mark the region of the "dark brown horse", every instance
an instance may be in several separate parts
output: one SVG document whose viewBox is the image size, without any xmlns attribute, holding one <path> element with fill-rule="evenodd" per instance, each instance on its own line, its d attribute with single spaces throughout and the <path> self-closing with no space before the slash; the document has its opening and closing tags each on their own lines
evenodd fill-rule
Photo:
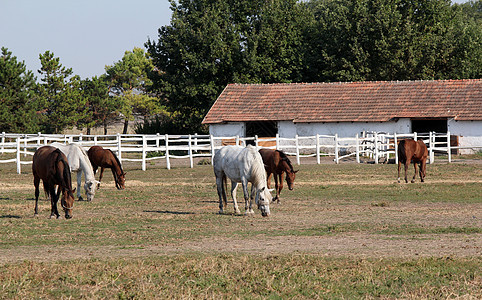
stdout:
<svg viewBox="0 0 482 300">
<path fill-rule="evenodd" d="M 419 170 L 421 182 L 423 182 L 426 175 L 426 162 L 428 155 L 428 151 L 426 146 L 422 140 L 415 141 L 411 139 L 407 139 L 405 140 L 401 140 L 398 145 L 398 181 L 400 184 L 400 174 L 401 164 L 403 163 L 405 167 L 405 182 L 408 183 L 407 176 L 407 171 L 409 166 L 412 161 L 415 169 L 415 173 L 411 181 L 414 184 L 417 173 L 417 164 L 421 164 Z"/>
<path fill-rule="evenodd" d="M 88 151 L 88 156 L 93 168 L 95 174 L 99 166 L 101 170 L 99 181 L 100 182 L 103 176 L 104 168 L 110 168 L 114 177 L 115 183 L 117 189 L 125 189 L 125 177 L 126 173 L 122 169 L 121 164 L 119 160 L 115 154 L 109 149 L 105 149 L 100 146 L 92 146 Z"/>
<path fill-rule="evenodd" d="M 74 203 L 74 190 L 72 190 L 70 166 L 66 157 L 59 149 L 51 146 L 43 146 L 36 151 L 33 157 L 32 171 L 33 171 L 35 191 L 35 215 L 38 215 L 38 208 L 39 186 L 40 180 L 42 180 L 45 192 L 51 201 L 51 213 L 50 218 L 55 215 L 58 219 L 60 217 L 57 207 L 57 203 L 61 193 L 62 195 L 61 204 L 65 212 L 65 218 L 68 219 L 72 218 L 72 211 Z"/>
<path fill-rule="evenodd" d="M 293 190 L 295 178 L 298 171 L 295 171 L 289 159 L 285 153 L 281 151 L 277 150 L 265 149 L 260 149 L 259 151 L 262 157 L 267 175 L 267 184 L 268 190 L 270 187 L 270 179 L 272 174 L 274 174 L 275 185 L 276 191 L 276 196 L 272 199 L 275 201 L 280 202 L 279 196 L 281 191 L 283 187 L 283 177 L 286 172 L 286 181 L 288 185 L 289 190 Z"/>
</svg>

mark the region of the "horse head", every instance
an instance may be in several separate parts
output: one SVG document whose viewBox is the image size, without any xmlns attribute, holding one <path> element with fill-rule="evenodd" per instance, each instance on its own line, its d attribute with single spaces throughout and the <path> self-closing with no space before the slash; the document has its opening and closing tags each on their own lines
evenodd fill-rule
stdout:
<svg viewBox="0 0 482 300">
<path fill-rule="evenodd" d="M 95 180 L 90 180 L 85 182 L 84 187 L 87 197 L 87 201 L 91 202 L 94 198 L 96 190 L 100 182 L 94 179 Z"/>
<path fill-rule="evenodd" d="M 66 190 L 62 191 L 62 194 L 61 205 L 64 210 L 65 214 L 65 218 L 68 219 L 72 218 L 72 211 L 74 204 L 74 193 L 76 189 L 75 188 L 72 190 Z"/>
<path fill-rule="evenodd" d="M 272 200 L 272 196 L 268 189 L 265 187 L 263 187 L 256 192 L 256 195 L 255 200 L 259 210 L 261 210 L 261 213 L 263 217 L 267 217 L 270 213 L 269 204 Z"/>
<path fill-rule="evenodd" d="M 289 190 L 293 190 L 294 186 L 295 177 L 298 170 L 295 171 L 290 161 L 287 156 L 283 156 L 282 161 L 284 165 L 284 169 L 286 174 L 286 181 L 288 185 Z"/>
<path fill-rule="evenodd" d="M 119 175 L 116 174 L 115 182 L 116 186 L 116 187 L 118 190 L 122 190 L 125 189 L 125 176 L 127 172 L 123 172 Z"/>
</svg>

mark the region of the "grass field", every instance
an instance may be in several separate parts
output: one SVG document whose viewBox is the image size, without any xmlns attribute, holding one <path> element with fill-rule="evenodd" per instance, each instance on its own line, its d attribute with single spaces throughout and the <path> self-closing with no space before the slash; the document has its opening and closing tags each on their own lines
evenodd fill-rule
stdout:
<svg viewBox="0 0 482 300">
<path fill-rule="evenodd" d="M 306 299 L 375 298 L 453 298 L 482 299 L 482 164 L 478 161 L 468 163 L 439 163 L 428 165 L 426 183 L 397 184 L 395 165 L 344 164 L 300 165 L 294 191 L 282 190 L 280 204 L 271 204 L 271 217 L 263 218 L 258 210 L 254 216 L 227 214 L 219 216 L 215 181 L 211 166 L 205 165 L 190 169 L 185 165 L 166 170 L 163 163 L 150 164 L 147 171 L 141 171 L 139 166 L 125 164 L 127 190 L 116 190 L 110 172 L 104 175 L 105 181 L 92 202 L 75 202 L 72 220 L 50 219 L 50 203 L 42 199 L 38 218 L 33 216 L 34 200 L 33 178 L 28 165 L 18 175 L 13 164 L 0 165 L 0 299 L 114 298 L 125 299 L 165 298 L 302 298 Z M 233 212 L 233 206 L 229 203 L 227 212 Z M 238 199 L 242 199 L 242 192 L 239 188 Z M 243 212 L 244 201 L 239 205 Z"/>
</svg>

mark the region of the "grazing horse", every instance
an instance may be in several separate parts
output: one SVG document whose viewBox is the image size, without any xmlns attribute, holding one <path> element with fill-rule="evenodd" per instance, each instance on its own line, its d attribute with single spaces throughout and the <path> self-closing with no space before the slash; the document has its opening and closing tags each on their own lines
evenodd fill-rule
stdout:
<svg viewBox="0 0 482 300">
<path fill-rule="evenodd" d="M 297 171 L 294 170 L 292 165 L 289 159 L 285 153 L 279 150 L 264 149 L 260 149 L 259 151 L 262 157 L 264 164 L 265 169 L 267 173 L 267 184 L 268 190 L 270 187 L 270 179 L 272 174 L 274 174 L 275 186 L 276 191 L 276 195 L 273 199 L 273 203 L 276 199 L 279 204 L 280 201 L 279 196 L 281 191 L 283 188 L 283 177 L 286 172 L 286 181 L 288 185 L 289 190 L 293 190 L 294 186 L 294 182 L 296 175 Z"/>
<path fill-rule="evenodd" d="M 94 172 L 91 165 L 87 154 L 85 150 L 79 145 L 74 143 L 66 145 L 59 143 L 52 143 L 51 146 L 55 147 L 61 150 L 66 156 L 68 160 L 70 167 L 71 171 L 77 173 L 77 196 L 79 201 L 84 200 L 81 196 L 81 185 L 82 171 L 85 175 L 85 182 L 84 187 L 87 197 L 87 201 L 92 201 L 94 198 L 98 183 L 95 179 Z"/>
<path fill-rule="evenodd" d="M 213 167 L 216 178 L 217 190 L 219 198 L 219 213 L 223 214 L 223 203 L 227 207 L 227 198 L 226 194 L 227 184 L 227 178 L 231 179 L 231 194 L 234 204 L 234 209 L 236 214 L 240 214 L 236 199 L 236 188 L 241 181 L 243 190 L 245 202 L 245 214 L 254 214 L 252 207 L 252 200 L 255 196 L 255 202 L 261 211 L 262 216 L 266 217 L 270 214 L 269 205 L 272 197 L 266 186 L 266 174 L 261 156 L 254 146 L 249 145 L 245 148 L 238 146 L 224 146 L 215 153 L 213 161 Z M 248 182 L 251 182 L 251 196 L 248 192 Z M 248 198 L 250 200 L 248 206 Z"/>
<path fill-rule="evenodd" d="M 423 182 L 426 174 L 426 162 L 428 155 L 428 151 L 426 146 L 422 140 L 415 141 L 411 139 L 407 139 L 405 140 L 401 140 L 398 145 L 398 183 L 400 183 L 400 174 L 401 164 L 403 163 L 405 167 L 405 182 L 408 183 L 407 176 L 407 170 L 411 162 L 413 162 L 415 171 L 414 175 L 411 181 L 414 184 L 417 173 L 417 164 L 420 163 L 420 168 L 419 170 L 421 182 Z"/>
<path fill-rule="evenodd" d="M 105 149 L 100 146 L 92 146 L 88 151 L 88 156 L 91 163 L 94 169 L 94 173 L 96 173 L 99 166 L 101 169 L 99 180 L 99 185 L 103 176 L 104 168 L 110 168 L 114 177 L 115 183 L 117 189 L 125 189 L 125 178 L 126 172 L 123 171 L 121 164 L 117 156 L 109 149 Z"/>
<path fill-rule="evenodd" d="M 35 215 L 38 215 L 38 208 L 39 186 L 40 180 L 42 180 L 45 192 L 51 201 L 51 213 L 50 218 L 55 215 L 57 219 L 60 217 L 57 207 L 57 203 L 61 192 L 62 194 L 61 204 L 65 212 L 65 218 L 68 219 L 72 218 L 72 211 L 74 203 L 74 197 L 72 188 L 71 179 L 70 167 L 68 163 L 67 158 L 59 149 L 49 146 L 43 146 L 36 151 L 33 157 L 32 171 L 33 171 L 35 191 Z M 58 190 L 56 193 L 56 188 L 58 185 Z"/>
</svg>

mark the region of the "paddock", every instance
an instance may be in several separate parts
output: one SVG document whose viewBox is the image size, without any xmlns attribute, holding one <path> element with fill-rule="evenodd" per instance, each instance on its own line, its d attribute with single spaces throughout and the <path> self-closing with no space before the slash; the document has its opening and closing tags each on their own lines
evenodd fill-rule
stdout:
<svg viewBox="0 0 482 300">
<path fill-rule="evenodd" d="M 295 189 L 284 193 L 282 205 L 272 204 L 270 217 L 264 219 L 258 212 L 253 216 L 241 216 L 230 214 L 218 215 L 218 200 L 212 165 L 199 165 L 191 169 L 184 164 L 174 165 L 170 168 L 148 168 L 144 172 L 138 164 L 126 162 L 123 169 L 128 172 L 125 190 L 117 190 L 110 176 L 96 194 L 96 202 L 76 201 L 75 220 L 51 220 L 44 216 L 49 209 L 48 201 L 39 201 L 40 217 L 33 217 L 34 194 L 32 174 L 25 169 L 18 175 L 15 165 L 0 165 L 0 218 L 2 223 L 0 233 L 0 264 L 4 270 L 23 269 L 26 260 L 30 265 L 50 269 L 41 262 L 65 264 L 68 271 L 70 262 L 79 269 L 85 264 L 104 265 L 109 269 L 113 260 L 137 264 L 141 261 L 166 261 L 186 271 L 199 263 L 214 263 L 218 259 L 231 261 L 240 255 L 242 261 L 253 260 L 259 263 L 268 260 L 294 261 L 301 257 L 308 259 L 335 260 L 344 265 L 350 261 L 379 262 L 385 266 L 391 261 L 416 262 L 449 258 L 456 262 L 480 265 L 482 253 L 482 165 L 479 157 L 473 160 L 448 164 L 444 161 L 436 161 L 427 167 L 426 183 L 398 184 L 396 166 L 392 164 L 364 164 L 350 163 L 304 164 L 299 166 Z M 452 295 L 465 295 L 480 296 L 480 272 L 475 271 L 470 278 L 453 278 L 447 290 L 429 281 L 425 283 L 440 293 L 421 296 Z M 215 281 L 212 293 L 200 294 L 187 283 L 181 285 L 184 292 L 191 291 L 195 297 L 226 295 Z M 402 285 L 406 293 L 397 296 L 416 296 L 417 285 Z M 89 294 L 88 284 L 84 283 L 85 289 L 80 295 L 94 297 L 101 294 Z M 142 281 L 137 295 L 142 298 L 141 286 L 150 286 L 150 282 Z M 195 265 L 175 265 L 179 259 L 190 262 Z M 111 296 L 117 295 L 114 290 L 111 295 L 107 286 L 98 288 Z M 33 288 L 38 293 L 49 296 L 47 292 Z M 158 286 L 151 286 L 151 290 L 160 292 Z M 7 273 L 1 273 L 0 280 L 8 277 Z M 140 272 L 143 267 L 137 267 L 132 273 Z M 133 276 L 118 270 L 125 277 Z M 8 284 L 2 288 L 8 290 Z"/>
</svg>

